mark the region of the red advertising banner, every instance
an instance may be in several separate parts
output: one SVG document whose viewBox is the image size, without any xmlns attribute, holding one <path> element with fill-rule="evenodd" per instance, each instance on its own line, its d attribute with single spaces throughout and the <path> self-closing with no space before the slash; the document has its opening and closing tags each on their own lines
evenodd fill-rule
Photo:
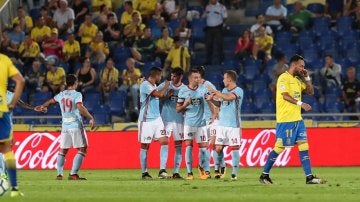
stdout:
<svg viewBox="0 0 360 202">
<path fill-rule="evenodd" d="M 310 149 L 310 155 L 312 166 L 360 166 L 360 128 L 311 128 L 307 130 Z M 140 168 L 139 151 L 140 145 L 137 140 L 137 132 L 131 131 L 127 132 L 88 132 L 89 145 L 88 152 L 82 167 L 84 169 L 106 169 L 129 168 Z M 59 146 L 59 133 L 19 132 L 14 132 L 15 140 L 14 149 L 18 168 L 23 169 L 52 169 L 56 168 L 56 163 Z M 240 162 L 241 166 L 263 166 L 275 142 L 275 130 L 251 129 L 244 129 L 242 132 L 242 144 L 239 152 L 241 157 Z M 280 155 L 275 163 L 276 166 L 300 166 L 298 155 L 298 151 L 296 147 L 288 148 Z M 148 164 L 149 168 L 159 168 L 159 151 L 160 145 L 156 142 L 151 144 L 148 156 Z M 65 168 L 70 168 L 72 163 L 72 158 L 76 153 L 76 149 L 71 149 L 66 158 Z M 167 167 L 171 168 L 173 164 L 174 145 L 171 143 L 169 149 L 169 156 Z M 231 151 L 225 148 L 225 158 L 227 163 L 231 165 Z M 194 166 L 197 166 L 198 154 L 196 146 L 193 152 Z M 184 152 L 182 166 L 184 166 Z"/>
</svg>

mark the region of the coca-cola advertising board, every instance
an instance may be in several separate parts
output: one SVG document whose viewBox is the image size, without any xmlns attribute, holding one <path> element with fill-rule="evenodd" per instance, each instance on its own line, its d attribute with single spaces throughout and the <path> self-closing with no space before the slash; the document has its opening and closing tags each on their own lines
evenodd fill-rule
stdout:
<svg viewBox="0 0 360 202">
<path fill-rule="evenodd" d="M 139 151 L 140 145 L 137 140 L 137 131 L 120 131 L 118 132 L 88 132 L 89 145 L 87 154 L 82 167 L 84 169 L 107 169 L 130 168 L 140 168 Z M 359 166 L 360 164 L 360 128 L 311 128 L 307 130 L 310 149 L 310 155 L 312 166 Z M 60 137 L 58 132 L 15 132 L 14 148 L 17 161 L 18 168 L 23 169 L 52 169 L 56 168 L 56 163 L 59 146 L 59 139 Z M 263 166 L 275 142 L 275 129 L 242 129 L 242 144 L 239 152 L 241 157 L 240 162 L 241 166 Z M 298 151 L 296 147 L 288 148 L 280 155 L 275 163 L 276 166 L 300 166 L 298 155 Z M 148 164 L 149 168 L 159 168 L 159 144 L 155 142 L 150 146 L 150 150 L 148 154 Z M 76 150 L 71 149 L 66 158 L 65 168 L 70 169 L 73 157 L 76 153 Z M 169 151 L 169 157 L 167 167 L 173 167 L 174 146 L 171 140 Z M 225 148 L 225 160 L 231 166 L 231 153 L 230 149 Z M 193 151 L 194 159 L 193 165 L 196 166 L 198 161 L 198 153 L 196 145 Z M 185 166 L 183 154 L 183 159 L 182 166 Z"/>
</svg>

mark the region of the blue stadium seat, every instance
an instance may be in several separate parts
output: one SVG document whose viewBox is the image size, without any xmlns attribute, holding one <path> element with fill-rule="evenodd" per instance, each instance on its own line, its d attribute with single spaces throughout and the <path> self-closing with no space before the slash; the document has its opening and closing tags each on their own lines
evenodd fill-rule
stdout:
<svg viewBox="0 0 360 202">
<path fill-rule="evenodd" d="M 234 52 L 237 44 L 237 38 L 233 37 L 224 37 L 224 50 L 226 50 Z"/>
<path fill-rule="evenodd" d="M 256 92 L 253 97 L 255 107 L 259 110 L 263 105 L 265 103 L 271 102 L 272 91 L 271 93 L 270 89 L 266 88 L 264 89 L 262 89 Z"/>
<path fill-rule="evenodd" d="M 312 13 L 319 14 L 323 14 L 325 11 L 325 5 L 318 3 L 309 3 L 307 6 L 307 10 L 311 11 Z"/>
<path fill-rule="evenodd" d="M 292 38 L 292 33 L 288 31 L 280 31 L 282 32 L 277 32 L 275 36 L 275 41 L 278 42 L 283 41 L 287 42 L 291 42 Z"/>
<path fill-rule="evenodd" d="M 247 28 L 248 30 L 251 25 L 245 24 L 235 24 L 233 25 L 229 25 L 224 31 L 224 36 L 227 37 L 234 37 L 239 38 L 237 37 L 242 36 L 243 33 Z"/>
<path fill-rule="evenodd" d="M 191 55 L 191 64 L 194 65 L 202 65 L 206 63 L 207 61 L 206 52 L 202 50 L 198 51 L 194 51 Z"/>
<path fill-rule="evenodd" d="M 180 20 L 178 19 L 171 19 L 168 24 L 170 29 L 173 30 L 174 33 L 175 31 L 179 26 L 180 24 Z"/>
<path fill-rule="evenodd" d="M 204 7 L 201 5 L 188 5 L 187 8 L 188 11 L 194 10 L 199 12 L 200 16 L 202 15 L 204 11 Z"/>
<path fill-rule="evenodd" d="M 111 92 L 110 92 L 109 96 L 109 100 L 110 100 L 114 99 L 112 100 L 121 99 L 124 97 L 127 97 L 127 92 L 125 91 L 113 91 Z"/>
<path fill-rule="evenodd" d="M 253 103 L 251 102 L 249 102 L 245 100 L 244 101 L 242 104 L 241 110 L 241 114 L 252 114 L 256 113 L 256 109 Z M 252 117 L 241 117 L 242 120 L 253 120 L 256 118 Z M 244 97 L 246 97 L 245 95 Z"/>
<path fill-rule="evenodd" d="M 302 55 L 304 58 L 306 63 L 311 63 L 317 59 L 319 58 L 319 52 L 316 46 L 309 46 L 308 48 L 304 49 L 302 49 Z"/>
<path fill-rule="evenodd" d="M 34 8 L 30 10 L 29 15 L 32 19 L 34 23 L 35 22 L 36 22 L 41 15 L 40 10 L 39 8 Z"/>
<path fill-rule="evenodd" d="M 352 31 L 352 27 L 354 20 L 354 18 L 350 16 L 341 16 L 343 17 L 339 17 L 336 21 L 336 28 L 339 35 L 345 35 L 348 33 L 346 32 Z"/>
<path fill-rule="evenodd" d="M 109 96 L 109 103 L 110 111 L 111 115 L 115 115 L 120 116 L 125 114 L 126 104 L 127 97 L 126 93 L 123 93 L 122 96 L 115 95 L 111 96 Z"/>
<path fill-rule="evenodd" d="M 257 78 L 252 81 L 252 91 L 254 92 L 258 92 L 258 91 L 263 89 L 268 88 L 269 82 L 270 84 L 270 79 L 268 75 L 266 74 L 259 74 L 254 77 Z"/>
<path fill-rule="evenodd" d="M 199 19 L 193 19 L 192 23 L 191 21 L 192 27 L 192 34 L 191 38 L 196 42 L 197 41 L 204 41 L 205 39 L 205 35 L 204 28 L 206 27 L 206 23 L 205 19 L 201 18 Z"/>
<path fill-rule="evenodd" d="M 22 120 L 25 122 L 23 123 L 28 124 L 40 124 L 40 120 L 36 118 L 26 118 Z M 30 110 L 24 110 L 22 114 L 24 116 L 38 116 L 39 114 L 40 113 Z"/>
<path fill-rule="evenodd" d="M 161 67 L 161 63 L 156 61 L 147 61 L 149 62 L 145 62 L 144 66 L 140 69 L 142 70 L 142 75 L 146 77 L 148 77 L 149 72 L 150 74 L 150 69 L 153 67 L 163 68 Z"/>
<path fill-rule="evenodd" d="M 92 116 L 94 116 L 95 123 L 102 125 L 103 124 L 108 124 L 110 123 L 110 119 L 108 114 L 104 113 L 96 113 Z"/>
<path fill-rule="evenodd" d="M 271 101 L 263 103 L 260 109 L 259 108 L 259 113 L 266 114 L 274 114 L 275 112 L 275 106 L 274 102 Z M 271 120 L 275 119 L 275 115 L 274 117 L 265 117 L 265 116 L 261 118 L 264 120 Z"/>
<path fill-rule="evenodd" d="M 234 59 L 230 60 L 225 60 L 222 65 L 223 69 L 226 70 L 233 70 L 238 73 L 240 69 L 240 63 L 237 59 Z"/>
<path fill-rule="evenodd" d="M 36 92 L 34 95 L 32 103 L 34 105 L 40 105 L 47 101 L 48 100 L 52 97 L 52 93 L 50 92 Z"/>
</svg>

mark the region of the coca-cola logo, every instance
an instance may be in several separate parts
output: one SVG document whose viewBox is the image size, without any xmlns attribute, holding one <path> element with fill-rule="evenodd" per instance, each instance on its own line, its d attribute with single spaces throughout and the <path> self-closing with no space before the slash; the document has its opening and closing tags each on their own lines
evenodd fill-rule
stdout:
<svg viewBox="0 0 360 202">
<path fill-rule="evenodd" d="M 38 168 L 45 169 L 52 169 L 56 167 L 57 156 L 60 144 L 60 136 L 57 137 L 49 133 L 33 133 L 20 142 L 21 141 L 16 141 L 14 145 L 17 147 L 15 154 L 17 161 L 17 168 L 21 169 L 22 168 L 27 167 L 30 169 Z"/>
<path fill-rule="evenodd" d="M 275 138 L 276 132 L 274 128 L 269 130 L 263 130 L 259 133 L 253 138 L 246 139 L 244 138 L 241 139 L 241 146 L 239 151 L 240 155 L 240 161 L 239 166 L 264 166 L 269 154 L 272 150 L 274 142 L 269 142 L 274 139 L 271 139 L 272 134 Z M 290 157 L 291 148 L 287 148 L 279 155 L 274 164 L 276 166 L 286 166 L 290 160 L 291 156 Z M 231 150 L 229 147 L 224 147 L 224 156 L 226 164 L 232 165 Z"/>
</svg>

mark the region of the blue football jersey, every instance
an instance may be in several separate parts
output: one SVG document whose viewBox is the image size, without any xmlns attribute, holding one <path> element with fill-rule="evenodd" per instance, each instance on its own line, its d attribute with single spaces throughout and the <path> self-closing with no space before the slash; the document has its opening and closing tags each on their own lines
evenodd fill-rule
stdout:
<svg viewBox="0 0 360 202">
<path fill-rule="evenodd" d="M 243 98 L 243 91 L 240 87 L 236 87 L 230 91 L 229 92 L 227 88 L 222 89 L 222 93 L 227 94 L 232 93 L 236 95 L 236 99 L 231 101 L 222 101 L 220 108 L 218 125 L 226 127 L 240 128 L 241 126 L 241 116 L 240 118 L 241 112 L 241 106 Z"/>
<path fill-rule="evenodd" d="M 209 105 L 206 101 L 205 99 L 204 112 L 204 120 L 206 121 L 210 121 L 211 119 L 212 115 Z M 203 84 L 200 84 L 200 88 L 201 87 L 205 88 L 206 93 L 208 93 L 208 91 L 206 87 L 207 86 L 209 86 L 215 89 L 217 88 L 211 83 L 212 82 L 206 80 Z"/>
<path fill-rule="evenodd" d="M 204 115 L 204 106 L 206 101 L 205 99 L 206 89 L 200 86 L 199 86 L 195 89 L 190 89 L 189 86 L 185 86 L 179 90 L 178 101 L 179 103 L 183 103 L 186 99 L 191 99 L 191 103 L 186 109 L 184 115 L 184 125 L 195 127 L 198 127 L 205 126 L 205 121 L 203 117 Z"/>
<path fill-rule="evenodd" d="M 176 105 L 178 100 L 178 96 L 180 89 L 184 87 L 186 85 L 182 84 L 178 86 L 174 86 L 170 81 L 169 89 L 168 87 L 166 94 L 171 90 L 173 91 L 172 95 L 167 99 L 163 101 L 162 109 L 161 114 L 162 120 L 165 122 L 172 122 L 181 123 L 181 125 L 184 121 L 184 118 L 182 113 L 178 113 L 176 110 Z M 164 87 L 164 83 L 163 83 L 159 85 L 158 89 L 162 89 Z"/>
<path fill-rule="evenodd" d="M 141 104 L 139 116 L 139 121 L 143 121 L 145 122 L 152 121 L 160 117 L 159 102 L 159 98 L 156 97 L 151 95 L 157 88 L 156 84 L 152 85 L 149 81 L 145 80 L 145 81 L 141 83 L 140 88 L 140 106 Z"/>
<path fill-rule="evenodd" d="M 62 119 L 62 129 L 64 129 L 83 128 L 82 119 L 79 109 L 77 107 L 77 103 L 82 103 L 82 95 L 81 93 L 74 90 L 65 90 L 57 94 L 54 98 L 54 100 L 59 103 L 61 109 Z"/>
</svg>

